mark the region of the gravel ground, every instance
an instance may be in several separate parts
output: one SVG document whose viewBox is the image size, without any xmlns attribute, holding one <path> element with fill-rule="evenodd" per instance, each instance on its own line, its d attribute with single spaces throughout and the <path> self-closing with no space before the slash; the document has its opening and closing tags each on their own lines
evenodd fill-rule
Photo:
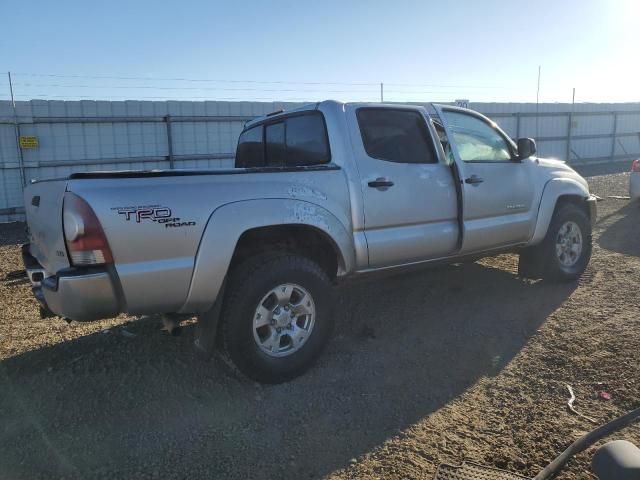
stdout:
<svg viewBox="0 0 640 480">
<path fill-rule="evenodd" d="M 601 196 L 592 263 L 584 278 L 576 284 L 552 285 L 517 278 L 515 255 L 504 255 L 474 263 L 351 284 L 341 290 L 335 338 L 317 366 L 304 376 L 283 386 L 262 386 L 236 376 L 218 361 L 204 362 L 193 356 L 193 321 L 186 324 L 180 338 L 161 334 L 157 317 L 126 317 L 85 324 L 40 319 L 27 282 L 20 275 L 19 246 L 23 224 L 0 225 L 0 479 L 68 478 L 337 478 L 432 478 L 439 462 L 456 463 L 468 459 L 532 476 L 570 442 L 593 426 L 586 420 L 566 411 L 567 383 L 576 391 L 576 408 L 600 422 L 638 406 L 640 395 L 640 316 L 638 311 L 640 286 L 640 206 L 606 196 L 627 194 L 628 174 L 616 174 L 589 178 L 593 192 Z M 592 449 L 573 461 L 560 479 L 594 478 L 586 473 Z M 640 428 L 634 427 L 617 435 L 640 444 Z M 609 402 L 598 397 L 600 390 L 612 393 Z"/>
</svg>

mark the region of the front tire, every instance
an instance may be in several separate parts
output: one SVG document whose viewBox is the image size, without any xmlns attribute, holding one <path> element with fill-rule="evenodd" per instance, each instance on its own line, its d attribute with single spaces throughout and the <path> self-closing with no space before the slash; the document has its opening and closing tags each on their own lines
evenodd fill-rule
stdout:
<svg viewBox="0 0 640 480">
<path fill-rule="evenodd" d="M 257 255 L 246 260 L 231 272 L 221 313 L 223 350 L 238 370 L 251 379 L 265 383 L 280 383 L 294 378 L 305 372 L 314 362 L 327 344 L 333 328 L 333 288 L 325 271 L 314 261 L 295 253 Z"/>
<path fill-rule="evenodd" d="M 564 282 L 573 281 L 580 277 L 587 267 L 592 253 L 592 232 L 590 219 L 584 210 L 577 205 L 570 203 L 566 203 L 557 207 L 551 221 L 546 235 L 542 243 L 536 246 L 527 248 L 520 256 L 519 270 L 523 276 L 534 277 L 541 277 L 546 280 Z"/>
</svg>

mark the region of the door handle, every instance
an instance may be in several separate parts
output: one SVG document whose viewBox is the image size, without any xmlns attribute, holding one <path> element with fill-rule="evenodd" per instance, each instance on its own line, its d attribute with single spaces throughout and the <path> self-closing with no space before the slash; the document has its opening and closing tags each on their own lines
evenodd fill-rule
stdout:
<svg viewBox="0 0 640 480">
<path fill-rule="evenodd" d="M 385 189 L 394 185 L 394 182 L 391 181 L 387 179 L 380 177 L 375 180 L 371 181 L 368 182 L 368 186 L 374 188 Z"/>
<path fill-rule="evenodd" d="M 465 183 L 473 185 L 476 185 L 482 183 L 484 180 L 480 177 L 476 175 L 471 175 L 471 177 L 465 179 Z"/>
</svg>

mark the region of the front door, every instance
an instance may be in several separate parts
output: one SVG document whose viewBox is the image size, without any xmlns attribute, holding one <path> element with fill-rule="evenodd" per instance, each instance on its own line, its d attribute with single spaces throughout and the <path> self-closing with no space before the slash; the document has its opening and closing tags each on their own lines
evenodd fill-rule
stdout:
<svg viewBox="0 0 640 480">
<path fill-rule="evenodd" d="M 402 108 L 391 106 L 380 106 L 372 107 L 348 105 L 347 110 L 352 148 L 360 179 L 364 214 L 365 236 L 368 245 L 369 267 L 374 268 L 405 264 L 450 255 L 456 250 L 458 239 L 457 202 L 455 185 L 450 167 L 438 153 L 434 140 L 434 131 L 422 108 Z"/>
<path fill-rule="evenodd" d="M 535 197 L 533 171 L 535 165 L 531 159 L 518 159 L 517 148 L 505 133 L 491 120 L 477 113 L 452 107 L 438 106 L 437 110 L 444 124 L 448 140 L 447 153 L 453 156 L 460 172 L 462 187 L 464 232 L 461 253 L 468 253 L 521 243 L 528 242 L 537 211 L 534 201 Z"/>
</svg>

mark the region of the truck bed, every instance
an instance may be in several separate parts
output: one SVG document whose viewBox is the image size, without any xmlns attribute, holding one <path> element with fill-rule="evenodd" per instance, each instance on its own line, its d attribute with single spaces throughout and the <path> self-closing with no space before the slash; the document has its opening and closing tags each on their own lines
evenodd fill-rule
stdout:
<svg viewBox="0 0 640 480">
<path fill-rule="evenodd" d="M 181 310 L 192 291 L 192 278 L 196 271 L 197 256 L 206 230 L 210 230 L 209 241 L 217 242 L 218 232 L 227 230 L 233 225 L 210 221 L 214 212 L 226 205 L 238 205 L 244 202 L 259 204 L 273 200 L 297 201 L 297 205 L 310 205 L 310 210 L 292 207 L 276 210 L 289 224 L 308 222 L 314 215 L 313 205 L 319 205 L 338 220 L 350 232 L 349 196 L 346 180 L 340 167 L 334 164 L 307 167 L 213 170 L 170 170 L 94 172 L 73 174 L 66 178 L 33 182 L 25 191 L 26 216 L 30 232 L 30 252 L 43 268 L 47 277 L 70 266 L 63 231 L 63 199 L 66 192 L 70 192 L 85 200 L 92 208 L 102 227 L 113 256 L 114 273 L 123 293 L 126 311 L 130 313 L 143 313 Z M 232 217 L 223 221 L 239 223 L 242 219 Z M 305 175 L 309 170 L 317 172 L 313 176 Z"/>
</svg>

